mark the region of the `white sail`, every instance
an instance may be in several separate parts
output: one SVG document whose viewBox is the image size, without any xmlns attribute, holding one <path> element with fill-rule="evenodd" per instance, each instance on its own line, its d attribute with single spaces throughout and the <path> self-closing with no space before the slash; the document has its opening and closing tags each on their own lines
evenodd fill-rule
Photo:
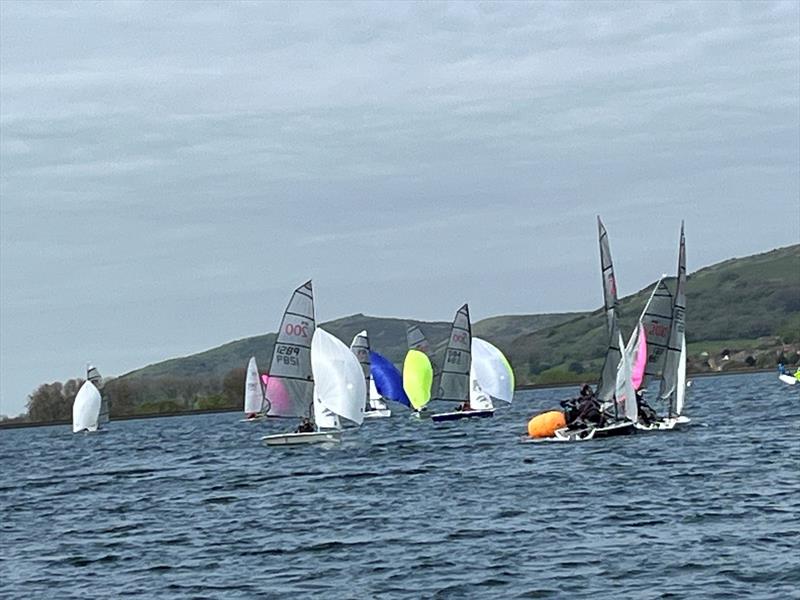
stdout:
<svg viewBox="0 0 800 600">
<path fill-rule="evenodd" d="M 685 336 L 685 312 L 686 302 L 685 293 L 686 281 L 685 242 L 683 223 L 681 229 L 679 249 L 678 272 L 675 294 L 672 309 L 672 323 L 667 347 L 663 373 L 659 395 L 663 399 L 670 399 L 670 416 L 674 415 L 675 409 L 673 394 L 676 388 L 682 344 Z"/>
<path fill-rule="evenodd" d="M 638 407 L 634 388 L 631 379 L 632 362 L 626 352 L 621 355 L 615 383 L 616 415 L 618 418 L 623 416 L 631 421 L 635 423 L 638 418 Z M 620 347 L 624 346 L 621 334 L 618 340 Z"/>
<path fill-rule="evenodd" d="M 672 320 L 672 308 L 673 300 L 672 295 L 666 285 L 663 276 L 657 283 L 640 318 L 640 322 L 644 328 L 648 347 L 648 357 L 645 369 L 645 378 L 660 378 L 663 373 L 665 357 L 670 335 Z M 641 386 L 646 387 L 646 382 Z"/>
<path fill-rule="evenodd" d="M 475 390 L 475 381 L 477 381 L 480 390 L 488 394 L 492 397 L 510 403 L 512 402 L 514 390 L 514 379 L 513 372 L 507 360 L 500 350 L 485 340 L 473 336 L 471 344 L 471 369 L 470 378 L 472 382 L 471 391 Z"/>
<path fill-rule="evenodd" d="M 682 412 L 685 400 L 686 386 L 686 349 L 685 336 L 681 342 L 681 351 L 678 364 L 677 379 L 675 393 L 675 397 L 674 410 L 675 416 L 680 416 Z"/>
<path fill-rule="evenodd" d="M 90 381 L 85 381 L 79 390 L 74 400 L 73 407 L 73 432 L 78 432 L 86 430 L 91 431 L 97 431 L 99 423 L 99 416 L 102 402 L 100 393 L 97 389 Z"/>
<path fill-rule="evenodd" d="M 244 412 L 248 415 L 258 414 L 264 409 L 264 393 L 256 362 L 255 357 L 251 357 L 248 364 L 246 376 L 244 398 Z"/>
<path fill-rule="evenodd" d="M 471 343 L 471 326 L 468 305 L 464 304 L 457 312 L 453 322 L 441 372 L 438 377 L 438 386 L 434 385 L 436 399 L 463 402 L 468 399 L 470 391 Z"/>
<path fill-rule="evenodd" d="M 603 366 L 597 388 L 596 396 L 603 401 L 610 401 L 614 395 L 616 375 L 621 353 L 621 348 L 617 342 L 620 338 L 617 317 L 618 304 L 617 287 L 613 266 L 607 232 L 598 215 L 598 235 L 600 251 L 604 304 L 604 311 L 606 318 L 606 338 L 608 342 Z"/>
<path fill-rule="evenodd" d="M 323 405 L 322 399 L 319 397 L 317 388 L 315 385 L 314 392 L 314 421 L 318 430 L 333 429 L 341 429 L 341 424 L 337 415 Z"/>
<path fill-rule="evenodd" d="M 311 361 L 315 386 L 314 395 L 319 398 L 321 405 L 337 415 L 359 424 L 363 421 L 365 409 L 366 385 L 362 368 L 355 356 L 346 345 L 329 333 L 321 329 L 316 329 L 312 340 Z"/>
<path fill-rule="evenodd" d="M 276 339 L 266 387 L 267 415 L 278 417 L 297 417 L 310 416 L 313 397 L 313 375 L 311 365 L 311 343 L 315 330 L 314 306 L 312 284 L 309 280 L 295 290 L 284 313 Z"/>
<path fill-rule="evenodd" d="M 365 405 L 369 410 L 370 402 L 370 386 L 371 382 L 370 363 L 370 347 L 368 334 L 366 330 L 363 330 L 355 335 L 351 343 L 350 349 L 358 360 L 364 373 L 366 394 L 365 395 Z"/>
</svg>

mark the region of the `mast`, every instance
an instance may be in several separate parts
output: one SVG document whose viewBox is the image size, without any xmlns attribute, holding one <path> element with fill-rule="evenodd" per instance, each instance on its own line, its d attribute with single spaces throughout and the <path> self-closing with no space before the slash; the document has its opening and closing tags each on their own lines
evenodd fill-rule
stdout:
<svg viewBox="0 0 800 600">
<path fill-rule="evenodd" d="M 274 346 L 266 389 L 267 417 L 309 417 L 313 422 L 313 392 L 314 384 L 311 366 L 311 343 L 315 329 L 314 304 L 312 282 L 309 280 L 294 291 L 284 313 Z"/>
<path fill-rule="evenodd" d="M 621 355 L 621 350 L 619 346 L 619 328 L 617 320 L 618 304 L 617 289 L 607 232 L 599 216 L 597 216 L 604 303 L 604 310 L 606 318 L 607 348 L 603 366 L 597 388 L 597 397 L 603 402 L 609 402 L 614 397 L 616 382 L 616 375 Z M 615 403 L 615 418 L 618 417 Z"/>
<path fill-rule="evenodd" d="M 470 387 L 469 381 L 471 362 L 471 325 L 468 306 L 466 302 L 456 313 L 451 329 L 442 369 L 437 379 L 439 384 L 435 386 L 437 399 L 461 402 L 468 400 Z"/>
</svg>

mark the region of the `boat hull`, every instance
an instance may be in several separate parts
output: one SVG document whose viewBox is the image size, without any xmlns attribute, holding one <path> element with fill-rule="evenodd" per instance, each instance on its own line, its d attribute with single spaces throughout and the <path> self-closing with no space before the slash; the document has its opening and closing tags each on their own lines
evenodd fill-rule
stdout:
<svg viewBox="0 0 800 600">
<path fill-rule="evenodd" d="M 337 443 L 341 441 L 341 431 L 318 431 L 316 432 L 275 434 L 261 437 L 261 441 L 268 446 L 286 446 L 301 445 L 319 443 Z"/>
<path fill-rule="evenodd" d="M 482 410 L 470 410 L 449 412 L 445 413 L 433 414 L 430 418 L 435 422 L 444 422 L 453 421 L 470 418 L 486 418 L 494 416 L 495 409 L 484 409 Z"/>
<path fill-rule="evenodd" d="M 386 418 L 391 417 L 391 409 L 374 409 L 364 412 L 364 418 Z"/>
<path fill-rule="evenodd" d="M 681 415 L 682 416 L 665 418 L 650 424 L 646 425 L 639 423 L 636 424 L 636 429 L 646 431 L 667 430 L 671 430 L 683 425 L 690 423 L 691 419 L 688 417 Z"/>
<path fill-rule="evenodd" d="M 601 427 L 591 427 L 576 429 L 563 428 L 556 430 L 553 437 L 541 438 L 537 438 L 532 441 L 539 442 L 577 442 L 631 434 L 635 433 L 636 429 L 634 424 L 629 422 L 623 422 Z"/>
<path fill-rule="evenodd" d="M 257 422 L 265 420 L 265 417 L 260 415 L 260 416 L 255 417 L 251 418 L 246 418 L 240 419 L 240 422 Z"/>
<path fill-rule="evenodd" d="M 789 385 L 793 385 L 797 384 L 797 380 L 798 381 L 796 377 L 784 374 L 780 374 L 782 375 L 779 375 L 779 379 L 783 382 Z"/>
</svg>

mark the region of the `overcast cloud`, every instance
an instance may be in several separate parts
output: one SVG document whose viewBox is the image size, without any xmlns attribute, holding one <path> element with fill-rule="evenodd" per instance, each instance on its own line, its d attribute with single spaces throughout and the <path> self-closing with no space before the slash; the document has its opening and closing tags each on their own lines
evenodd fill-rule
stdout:
<svg viewBox="0 0 800 600">
<path fill-rule="evenodd" d="M 675 267 L 680 219 L 686 219 L 689 269 L 800 241 L 800 17 L 798 3 L 582 3 L 536 4 L 130 3 L 0 3 L 0 414 L 23 411 L 26 397 L 41 382 L 80 376 L 88 359 L 108 375 L 275 329 L 291 289 L 313 276 L 321 321 L 353 313 L 445 320 L 466 300 L 476 319 L 498 314 L 591 309 L 601 305 L 595 214 L 607 223 L 622 294 L 632 293 Z"/>
</svg>

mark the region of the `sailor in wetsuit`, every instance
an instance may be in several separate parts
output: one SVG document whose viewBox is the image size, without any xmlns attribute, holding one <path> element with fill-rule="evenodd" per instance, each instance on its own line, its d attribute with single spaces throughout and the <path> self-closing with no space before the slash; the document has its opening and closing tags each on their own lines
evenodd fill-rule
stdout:
<svg viewBox="0 0 800 600">
<path fill-rule="evenodd" d="M 297 428 L 295 432 L 298 433 L 309 433 L 314 432 L 314 426 L 310 419 L 306 417 L 302 421 Z"/>
<path fill-rule="evenodd" d="M 573 428 L 578 428 L 590 423 L 602 425 L 603 419 L 600 402 L 589 384 L 583 384 L 580 389 L 580 395 L 576 398 L 564 401 L 561 403 L 565 410 L 565 417 L 568 427 Z"/>
<path fill-rule="evenodd" d="M 638 409 L 639 420 L 645 425 L 650 425 L 658 420 L 657 412 L 644 400 L 643 392 L 636 392 L 636 398 Z"/>
</svg>

